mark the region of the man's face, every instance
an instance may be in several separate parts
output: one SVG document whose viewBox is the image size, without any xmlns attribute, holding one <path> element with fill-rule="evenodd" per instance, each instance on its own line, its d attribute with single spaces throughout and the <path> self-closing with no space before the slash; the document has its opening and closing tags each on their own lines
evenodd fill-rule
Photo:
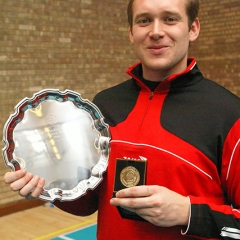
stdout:
<svg viewBox="0 0 240 240">
<path fill-rule="evenodd" d="M 189 43 L 197 38 L 200 27 L 198 20 L 195 21 L 189 30 L 188 19 L 186 12 L 185 0 L 135 0 L 133 6 L 133 22 L 132 29 L 129 30 L 129 37 L 135 48 L 136 54 L 143 66 L 143 75 L 146 79 L 156 81 L 163 80 L 158 77 L 167 77 L 170 75 L 184 71 L 187 66 L 187 58 Z"/>
</svg>

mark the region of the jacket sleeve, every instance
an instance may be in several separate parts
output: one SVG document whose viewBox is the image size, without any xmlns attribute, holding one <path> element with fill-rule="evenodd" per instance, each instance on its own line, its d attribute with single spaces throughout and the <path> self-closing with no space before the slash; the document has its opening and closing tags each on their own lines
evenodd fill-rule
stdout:
<svg viewBox="0 0 240 240">
<path fill-rule="evenodd" d="M 96 211 L 98 210 L 98 195 L 96 192 L 96 191 L 89 190 L 88 192 L 87 190 L 87 194 L 77 199 L 72 201 L 68 201 L 62 202 L 58 200 L 55 200 L 53 203 L 54 205 L 64 211 L 74 215 L 83 216 L 87 216 L 92 214 Z"/>
<path fill-rule="evenodd" d="M 240 239 L 240 118 L 230 130 L 224 142 L 222 154 L 221 182 L 225 195 L 225 205 L 219 205 L 208 203 L 202 198 L 190 196 L 191 206 L 191 213 L 189 225 L 186 234 L 189 235 L 199 236 L 205 239 Z"/>
</svg>

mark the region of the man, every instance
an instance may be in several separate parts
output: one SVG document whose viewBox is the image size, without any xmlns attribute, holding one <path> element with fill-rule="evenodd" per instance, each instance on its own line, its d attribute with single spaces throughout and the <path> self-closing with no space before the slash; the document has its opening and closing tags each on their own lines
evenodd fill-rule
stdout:
<svg viewBox="0 0 240 240">
<path fill-rule="evenodd" d="M 95 97 L 94 102 L 100 109 L 105 117 L 105 121 L 109 124 L 112 138 L 110 145 L 111 149 L 108 169 L 104 176 L 103 182 L 93 191 L 89 191 L 85 196 L 72 202 L 63 202 L 55 201 L 54 204 L 65 211 L 82 216 L 90 214 L 98 210 L 98 239 L 186 239 L 222 239 L 240 239 L 240 149 L 239 145 L 240 131 L 240 99 L 210 80 L 205 79 L 197 67 L 195 59 L 188 59 L 188 52 L 189 44 L 197 39 L 201 27 L 197 17 L 199 5 L 198 0 L 131 0 L 128 7 L 129 29 L 129 38 L 135 49 L 137 56 L 141 62 L 130 68 L 127 72 L 132 78 L 125 82 L 100 93 Z M 129 160 L 134 159 L 140 162 L 144 159 L 147 165 L 146 176 L 146 185 L 128 187 L 119 191 L 112 197 L 114 188 L 115 170 L 117 159 Z M 44 180 L 22 170 L 14 173 L 7 173 L 4 178 L 6 183 L 10 183 L 11 190 L 19 190 L 21 195 L 26 196 L 38 197 L 44 185 Z"/>
</svg>

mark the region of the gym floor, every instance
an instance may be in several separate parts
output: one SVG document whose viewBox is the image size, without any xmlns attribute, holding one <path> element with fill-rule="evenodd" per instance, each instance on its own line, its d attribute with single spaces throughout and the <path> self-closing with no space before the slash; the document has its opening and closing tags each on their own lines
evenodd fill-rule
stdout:
<svg viewBox="0 0 240 240">
<path fill-rule="evenodd" d="M 72 215 L 64 212 L 57 208 L 50 205 L 41 206 L 29 209 L 12 214 L 7 215 L 0 218 L 0 239 L 3 240 L 56 240 L 65 239 L 78 240 L 82 239 L 89 240 L 96 240 L 96 229 L 97 213 L 86 217 L 81 217 Z"/>
</svg>

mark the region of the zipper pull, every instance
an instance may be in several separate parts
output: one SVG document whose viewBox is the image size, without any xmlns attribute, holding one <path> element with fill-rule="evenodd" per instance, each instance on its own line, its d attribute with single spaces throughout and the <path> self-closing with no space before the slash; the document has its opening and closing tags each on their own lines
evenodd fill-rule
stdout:
<svg viewBox="0 0 240 240">
<path fill-rule="evenodd" d="M 154 92 L 151 92 L 150 95 L 149 99 L 151 100 L 154 94 Z"/>
</svg>

